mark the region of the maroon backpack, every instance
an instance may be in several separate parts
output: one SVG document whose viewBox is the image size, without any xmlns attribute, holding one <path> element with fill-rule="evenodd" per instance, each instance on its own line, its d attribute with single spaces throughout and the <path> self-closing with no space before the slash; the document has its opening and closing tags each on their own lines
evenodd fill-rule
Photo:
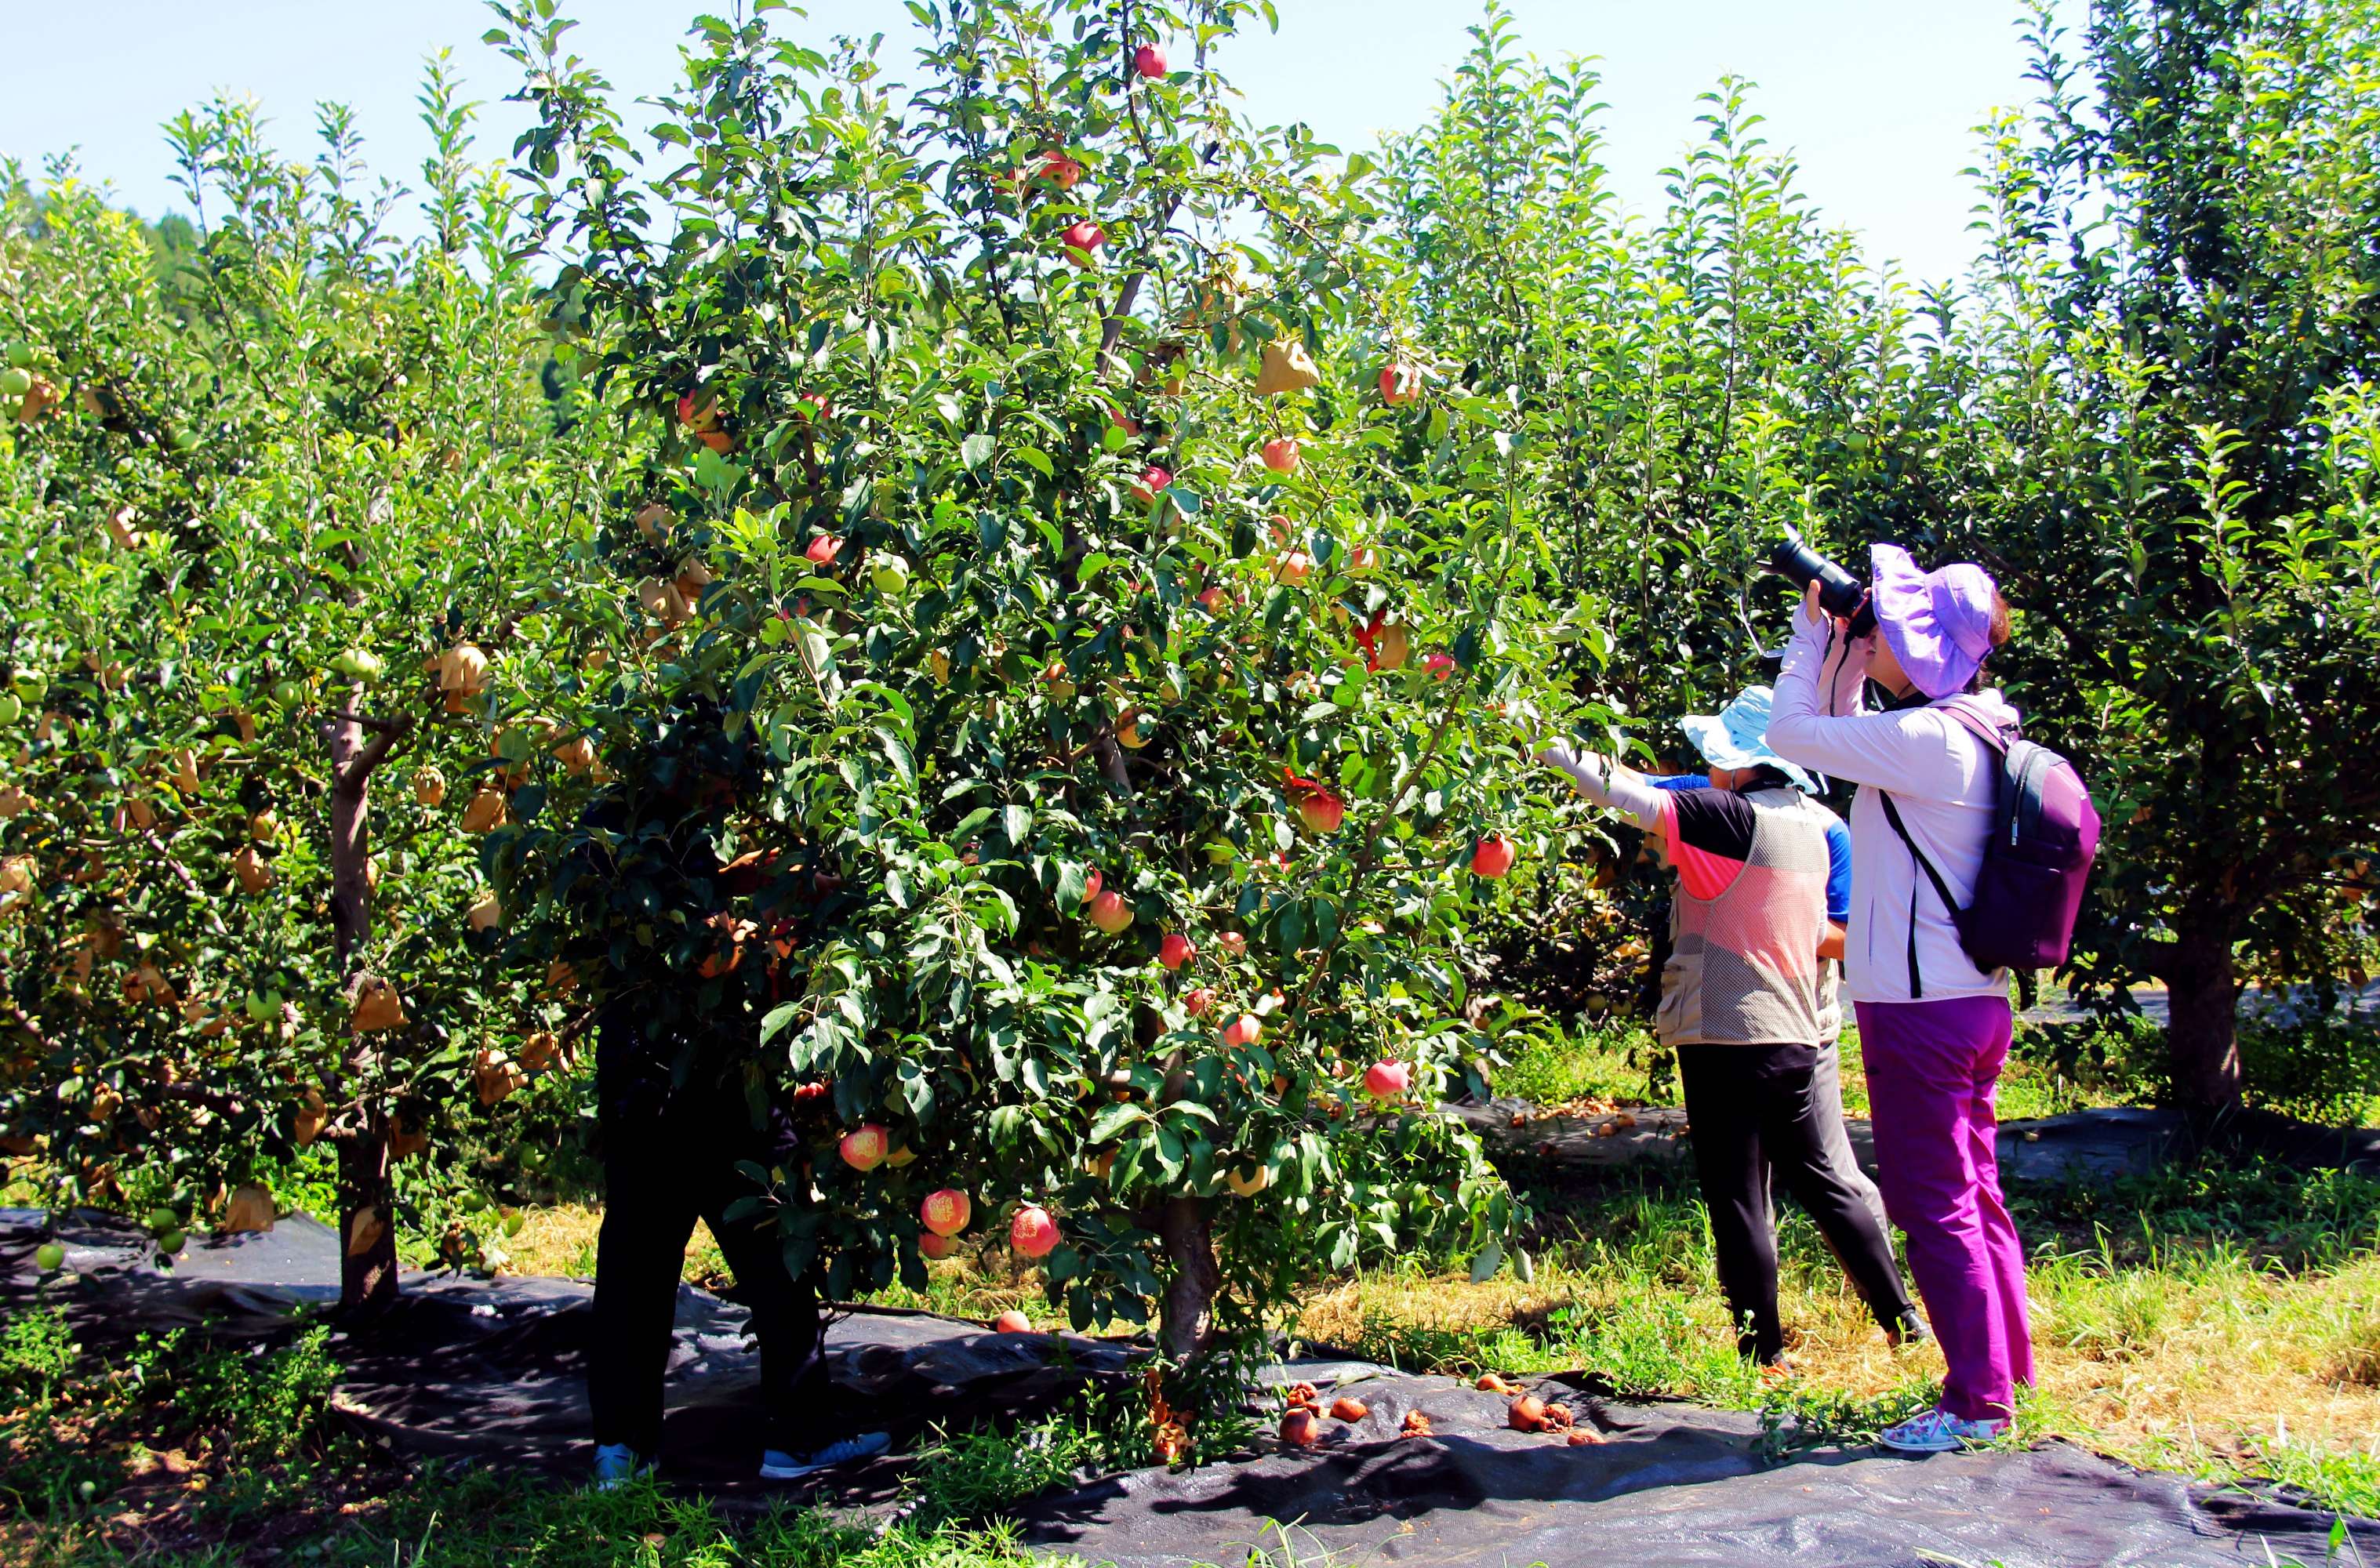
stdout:
<svg viewBox="0 0 2380 1568">
<path fill-rule="evenodd" d="M 1960 909 L 1942 876 L 1915 845 L 1888 793 L 1881 793 L 1885 814 L 1953 918 L 1964 951 L 1981 970 L 2053 968 L 2065 963 L 2087 877 L 2099 842 L 2101 823 L 2086 787 L 2070 761 L 2002 728 L 1974 706 L 1954 697 L 1937 706 L 2001 756 L 1993 823 L 1970 906 Z M 1922 996 L 1912 921 L 1908 961 L 1912 999 Z"/>
</svg>

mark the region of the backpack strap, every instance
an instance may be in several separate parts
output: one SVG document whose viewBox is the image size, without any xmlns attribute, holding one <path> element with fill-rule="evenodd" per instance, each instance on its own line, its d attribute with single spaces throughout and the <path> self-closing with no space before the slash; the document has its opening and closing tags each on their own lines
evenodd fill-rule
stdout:
<svg viewBox="0 0 2380 1568">
<path fill-rule="evenodd" d="M 1963 916 L 1942 876 L 1921 851 L 1904 824 L 1889 792 L 1877 791 L 1888 823 L 1906 846 L 1916 866 L 1924 871 L 1956 927 L 1963 925 Z M 1916 889 L 1912 884 L 1908 926 L 1907 962 L 1912 1000 L 1922 999 L 1923 994 L 1915 938 L 1916 925 Z"/>
<path fill-rule="evenodd" d="M 1977 709 L 1962 696 L 1955 696 L 1928 706 L 1955 720 L 1989 748 L 2005 758 L 2013 740 L 2019 738 Z"/>
</svg>

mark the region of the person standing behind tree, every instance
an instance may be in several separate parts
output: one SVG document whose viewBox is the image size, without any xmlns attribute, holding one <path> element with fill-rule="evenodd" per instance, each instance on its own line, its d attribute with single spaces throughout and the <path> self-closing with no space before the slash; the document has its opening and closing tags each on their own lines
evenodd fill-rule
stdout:
<svg viewBox="0 0 2380 1568">
<path fill-rule="evenodd" d="M 1769 751 L 1761 739 L 1770 694 L 1753 687 L 1717 717 L 1689 719 L 1684 726 L 1712 765 L 1707 790 L 1666 790 L 1612 759 L 1554 743 L 1539 758 L 1562 769 L 1583 795 L 1655 834 L 1678 877 L 1656 1031 L 1677 1055 L 1723 1293 L 1739 1331 L 1739 1350 L 1766 1369 L 1786 1365 L 1768 1188 L 1771 1169 L 1816 1222 L 1877 1320 L 1896 1344 L 1919 1331 L 1881 1223 L 1869 1205 L 1841 1132 L 1840 1098 L 1816 1092 L 1818 1057 L 1840 1020 L 1829 967 L 1819 955 L 1833 935 L 1827 919 L 1829 812 L 1814 801 L 1815 782 Z"/>
<path fill-rule="evenodd" d="M 1921 853 L 1961 907 L 1972 899 L 1993 822 L 2001 767 L 1994 751 L 1939 704 L 1956 697 L 1982 720 L 2012 734 L 2019 717 L 1996 691 L 1980 691 L 1984 660 L 2010 637 L 2009 611 L 1990 576 L 1964 561 L 1927 574 L 1897 545 L 1874 546 L 1870 597 L 1877 631 L 1858 638 L 1820 607 L 1813 585 L 1779 677 L 1768 740 L 1783 757 L 1861 785 L 1852 812 L 1854 895 L 1846 951 L 1846 979 L 1861 1031 L 1882 1186 L 1888 1211 L 1906 1235 L 1911 1265 L 1949 1366 L 1940 1407 L 1879 1435 L 1894 1450 L 1937 1453 L 1998 1437 L 2012 1419 L 2015 1386 L 2034 1381 L 2023 1251 L 1998 1182 L 1995 1092 L 2013 1032 L 2007 971 L 1980 971 L 1963 949 L 1951 911 L 1920 875 Z M 1865 680 L 1891 695 L 1885 711 L 1863 712 Z"/>
</svg>

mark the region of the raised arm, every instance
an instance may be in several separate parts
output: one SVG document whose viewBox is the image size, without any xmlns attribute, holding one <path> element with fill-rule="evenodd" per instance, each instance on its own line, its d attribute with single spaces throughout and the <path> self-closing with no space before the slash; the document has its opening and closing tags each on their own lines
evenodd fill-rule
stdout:
<svg viewBox="0 0 2380 1568">
<path fill-rule="evenodd" d="M 1663 824 L 1664 791 L 1645 778 L 1612 759 L 1592 752 L 1575 752 L 1560 742 L 1547 744 L 1537 754 L 1537 760 L 1566 772 L 1579 794 L 1596 804 L 1621 813 L 1638 826 L 1648 831 L 1660 831 Z"/>
<path fill-rule="evenodd" d="M 1958 790 L 1961 774 L 1948 743 L 1945 720 L 1923 708 L 1884 712 L 1861 712 L 1869 640 L 1846 641 L 1835 619 L 1821 612 L 1818 620 L 1799 613 L 1775 687 L 1767 742 L 1780 755 L 1801 766 L 1856 783 L 1929 797 L 1943 797 Z"/>
</svg>

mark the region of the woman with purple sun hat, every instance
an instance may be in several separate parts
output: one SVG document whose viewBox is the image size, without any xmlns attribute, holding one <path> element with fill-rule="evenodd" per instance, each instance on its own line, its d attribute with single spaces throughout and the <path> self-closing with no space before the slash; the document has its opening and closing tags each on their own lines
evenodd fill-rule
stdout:
<svg viewBox="0 0 2380 1568">
<path fill-rule="evenodd" d="M 1973 899 L 1994 815 L 2000 759 L 1966 720 L 2014 735 L 2019 715 L 1982 677 L 1985 659 L 2010 637 L 2009 609 L 1989 574 L 1968 561 L 1927 573 L 1900 547 L 1880 543 L 1872 549 L 1873 632 L 1853 638 L 1849 623 L 1824 611 L 1813 584 L 1778 678 L 1767 741 L 1779 756 L 1860 786 L 1851 816 L 1853 891 L 1845 947 L 1845 988 L 1854 1006 L 1868 1079 L 1880 1181 L 1888 1211 L 1907 1236 L 1907 1258 L 1948 1365 L 1941 1406 L 1880 1435 L 1885 1445 L 1907 1452 L 1940 1452 L 1999 1437 L 2013 1417 L 2015 1388 L 2034 1381 L 2023 1251 L 2001 1193 L 1996 1162 L 1996 1091 L 2013 1032 L 2007 970 L 1980 971 L 1963 949 L 1954 916 L 1917 864 L 1922 853 L 1961 909 Z M 1881 710 L 1866 709 L 1865 681 L 1888 694 Z"/>
</svg>

